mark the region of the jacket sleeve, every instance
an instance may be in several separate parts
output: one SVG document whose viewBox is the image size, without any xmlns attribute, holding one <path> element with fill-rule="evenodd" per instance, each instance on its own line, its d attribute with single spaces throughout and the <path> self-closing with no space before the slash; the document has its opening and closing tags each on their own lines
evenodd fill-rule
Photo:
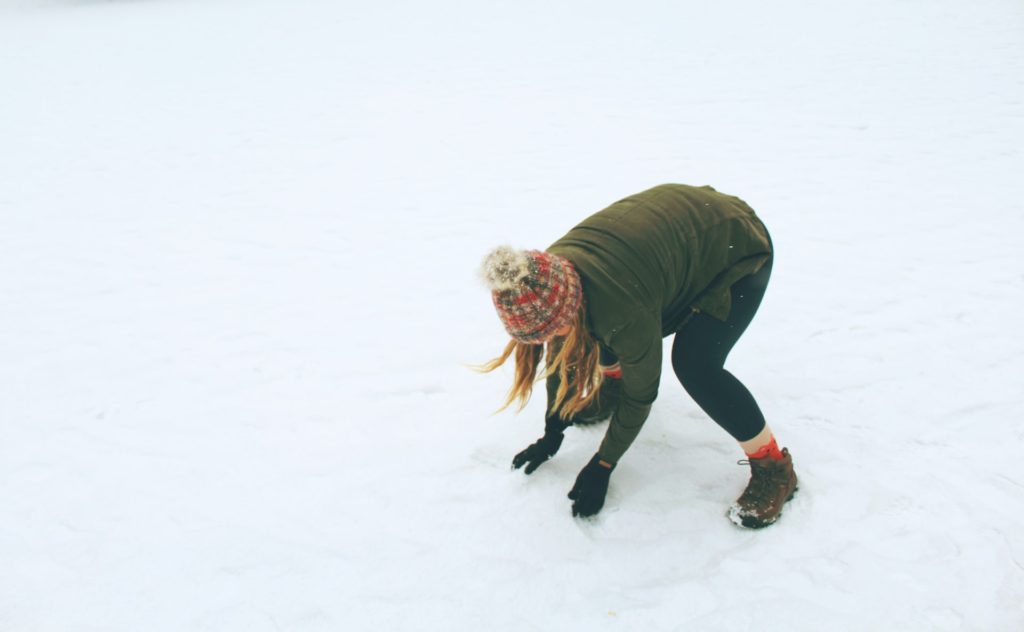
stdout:
<svg viewBox="0 0 1024 632">
<path fill-rule="evenodd" d="M 563 421 L 560 414 L 551 412 L 561 381 L 557 373 L 554 373 L 546 378 L 545 383 L 546 389 L 546 405 L 545 412 L 546 428 L 557 427 L 565 428 L 572 424 L 569 422 Z M 572 385 L 574 378 L 574 371 L 570 368 L 568 373 L 570 386 L 566 397 L 572 397 L 575 391 Z M 557 353 L 557 349 L 549 350 L 550 353 Z"/>
<path fill-rule="evenodd" d="M 546 386 L 546 401 L 545 416 L 546 420 L 556 419 L 560 419 L 560 416 L 556 413 L 551 413 L 551 409 L 555 400 L 558 388 L 560 384 L 560 379 L 557 374 L 552 374 L 546 378 L 545 384 Z"/>
<path fill-rule="evenodd" d="M 611 463 L 617 463 L 635 439 L 648 416 L 652 403 L 657 397 L 660 380 L 662 361 L 662 340 L 659 322 L 652 318 L 634 321 L 614 334 L 610 342 L 611 349 L 618 356 L 622 372 L 622 392 L 617 409 L 612 418 L 604 439 L 598 451 L 599 457 Z"/>
</svg>

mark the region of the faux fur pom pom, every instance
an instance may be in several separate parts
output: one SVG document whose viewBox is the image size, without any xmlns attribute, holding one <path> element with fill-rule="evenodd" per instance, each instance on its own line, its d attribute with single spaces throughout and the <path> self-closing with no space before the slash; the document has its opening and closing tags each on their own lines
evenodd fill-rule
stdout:
<svg viewBox="0 0 1024 632">
<path fill-rule="evenodd" d="M 523 278 L 529 275 L 529 267 L 528 258 L 525 252 L 516 250 L 508 246 L 500 246 L 485 257 L 481 269 L 481 275 L 484 281 L 492 291 L 502 291 L 515 289 Z"/>
</svg>

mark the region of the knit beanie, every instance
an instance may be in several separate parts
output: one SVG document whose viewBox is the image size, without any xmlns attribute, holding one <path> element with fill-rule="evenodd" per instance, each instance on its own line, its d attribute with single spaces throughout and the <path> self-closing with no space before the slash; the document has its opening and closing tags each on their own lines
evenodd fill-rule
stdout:
<svg viewBox="0 0 1024 632">
<path fill-rule="evenodd" d="M 521 342 L 536 344 L 545 342 L 558 330 L 574 321 L 583 301 L 583 289 L 580 283 L 580 276 L 567 258 L 537 250 L 518 250 L 502 245 L 484 258 L 481 274 L 498 311 L 498 315 L 510 336 Z"/>
<path fill-rule="evenodd" d="M 524 251 L 501 245 L 484 258 L 481 273 L 492 292 L 492 299 L 501 320 L 510 336 L 523 343 L 534 344 L 545 342 L 559 329 L 573 322 L 582 302 L 582 290 L 579 275 L 569 260 L 554 254 L 533 250 Z"/>
</svg>

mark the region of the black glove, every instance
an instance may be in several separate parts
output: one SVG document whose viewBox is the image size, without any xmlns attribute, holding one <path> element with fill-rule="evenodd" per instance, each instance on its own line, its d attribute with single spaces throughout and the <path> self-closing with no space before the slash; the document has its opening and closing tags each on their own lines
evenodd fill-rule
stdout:
<svg viewBox="0 0 1024 632">
<path fill-rule="evenodd" d="M 513 469 L 519 469 L 526 465 L 525 474 L 532 474 L 538 467 L 557 453 L 564 438 L 564 429 L 570 425 L 554 417 L 549 417 L 545 423 L 545 433 L 542 437 L 514 456 L 512 464 Z"/>
<path fill-rule="evenodd" d="M 567 496 L 573 501 L 572 510 L 573 516 L 589 517 L 598 513 L 603 506 L 609 483 L 610 476 L 612 469 L 599 464 L 600 458 L 596 453 L 588 464 L 581 470 L 572 489 Z"/>
</svg>

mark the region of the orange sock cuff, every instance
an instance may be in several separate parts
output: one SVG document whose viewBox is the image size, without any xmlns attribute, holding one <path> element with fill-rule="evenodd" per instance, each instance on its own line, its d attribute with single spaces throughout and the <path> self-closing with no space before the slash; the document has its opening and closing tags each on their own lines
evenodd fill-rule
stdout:
<svg viewBox="0 0 1024 632">
<path fill-rule="evenodd" d="M 747 453 L 747 457 L 752 460 L 757 459 L 761 459 L 766 457 L 770 457 L 774 460 L 781 460 L 785 457 L 777 444 L 776 440 L 773 435 L 769 442 L 753 453 Z"/>
</svg>

